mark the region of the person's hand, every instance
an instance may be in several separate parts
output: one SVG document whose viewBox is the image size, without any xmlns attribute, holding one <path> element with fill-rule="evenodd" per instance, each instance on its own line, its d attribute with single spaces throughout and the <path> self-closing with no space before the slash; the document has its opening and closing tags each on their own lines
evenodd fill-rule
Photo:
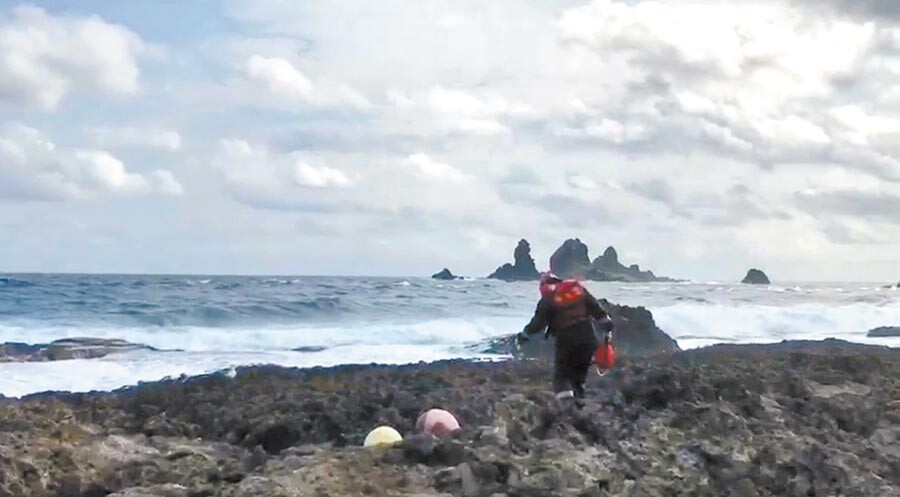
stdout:
<svg viewBox="0 0 900 497">
<path fill-rule="evenodd" d="M 611 318 L 608 316 L 600 320 L 599 321 L 599 327 L 605 332 L 612 332 L 614 328 L 614 324 Z"/>
</svg>

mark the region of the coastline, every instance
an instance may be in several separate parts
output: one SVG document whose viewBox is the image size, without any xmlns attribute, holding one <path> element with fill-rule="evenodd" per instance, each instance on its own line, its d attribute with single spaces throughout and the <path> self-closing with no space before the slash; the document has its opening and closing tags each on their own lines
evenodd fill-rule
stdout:
<svg viewBox="0 0 900 497">
<path fill-rule="evenodd" d="M 271 366 L 238 368 L 233 375 L 218 374 L 148 383 L 111 392 L 74 394 L 44 393 L 0 402 L 0 496 L 93 495 L 183 497 L 199 495 L 512 495 L 636 495 L 665 495 L 674 489 L 694 495 L 793 495 L 811 490 L 817 495 L 897 495 L 900 490 L 900 350 L 828 340 L 767 345 L 716 346 L 649 358 L 632 358 L 603 378 L 591 374 L 587 407 L 573 415 L 555 412 L 548 392 L 550 368 L 544 358 L 486 363 L 454 361 L 398 366 L 341 366 L 330 368 L 290 369 Z M 432 406 L 452 410 L 462 422 L 463 431 L 456 440 L 437 440 L 415 435 L 416 416 Z M 359 447 L 367 431 L 383 423 L 396 427 L 407 439 L 401 447 L 373 451 Z"/>
</svg>

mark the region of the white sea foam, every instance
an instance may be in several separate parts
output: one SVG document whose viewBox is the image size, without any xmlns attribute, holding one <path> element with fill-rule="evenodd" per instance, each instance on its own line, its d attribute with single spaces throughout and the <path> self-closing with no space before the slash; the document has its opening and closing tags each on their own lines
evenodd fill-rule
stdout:
<svg viewBox="0 0 900 497">
<path fill-rule="evenodd" d="M 856 304 L 840 306 L 816 304 L 804 304 L 788 306 L 750 305 L 739 306 L 735 305 L 679 304 L 652 309 L 653 315 L 659 327 L 676 339 L 682 348 L 693 348 L 718 343 L 769 343 L 793 339 L 821 339 L 833 337 L 861 343 L 900 346 L 900 338 L 872 338 L 865 336 L 868 330 L 881 326 L 900 325 L 900 305 L 886 305 Z"/>
<path fill-rule="evenodd" d="M 251 352 L 153 352 L 143 351 L 107 356 L 99 359 L 0 364 L 0 394 L 16 397 L 49 390 L 79 392 L 110 390 L 143 382 L 178 377 L 182 375 L 192 376 L 227 370 L 240 366 L 268 364 L 292 367 L 332 366 L 346 364 L 406 364 L 458 358 L 491 360 L 502 359 L 502 356 L 490 356 L 469 351 L 459 347 L 416 345 L 368 345 L 338 347 L 317 352 L 302 353 L 287 351 Z"/>
</svg>

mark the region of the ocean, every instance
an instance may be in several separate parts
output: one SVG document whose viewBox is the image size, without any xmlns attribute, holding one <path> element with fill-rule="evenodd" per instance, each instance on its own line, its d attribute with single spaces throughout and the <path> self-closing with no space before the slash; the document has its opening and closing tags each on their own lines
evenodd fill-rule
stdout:
<svg viewBox="0 0 900 497">
<path fill-rule="evenodd" d="M 483 353 L 479 346 L 494 337 L 518 332 L 530 318 L 538 297 L 537 283 L 507 283 L 483 279 L 445 281 L 417 278 L 88 275 L 16 274 L 0 276 L 0 342 L 46 343 L 63 338 L 87 337 L 120 339 L 158 349 L 129 351 L 100 358 L 28 363 L 0 363 L 0 394 L 15 397 L 48 390 L 80 392 L 111 389 L 171 377 L 225 371 L 242 365 L 267 364 L 301 367 L 378 363 L 399 364 L 457 358 L 485 360 L 505 359 Z M 765 343 L 791 339 L 839 338 L 856 342 L 900 347 L 900 338 L 867 338 L 866 331 L 879 326 L 900 325 L 900 291 L 874 283 L 798 283 L 758 286 L 713 282 L 645 283 L 589 283 L 591 292 L 618 304 L 648 307 L 659 325 L 685 349 L 719 343 Z"/>
</svg>

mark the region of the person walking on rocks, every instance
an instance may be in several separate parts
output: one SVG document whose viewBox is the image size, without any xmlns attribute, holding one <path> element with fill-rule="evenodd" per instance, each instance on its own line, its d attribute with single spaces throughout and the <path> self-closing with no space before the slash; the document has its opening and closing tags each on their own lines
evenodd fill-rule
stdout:
<svg viewBox="0 0 900 497">
<path fill-rule="evenodd" d="M 585 393 L 585 382 L 596 350 L 599 344 L 594 329 L 594 318 L 598 321 L 601 329 L 608 334 L 613 331 L 613 322 L 594 297 L 576 280 L 562 280 L 552 273 L 546 273 L 541 276 L 540 286 L 542 295 L 531 320 L 517 336 L 517 342 L 521 343 L 529 340 L 531 335 L 546 330 L 546 339 L 553 335 L 556 339 L 553 380 L 553 388 L 560 403 L 567 404 L 573 402 L 580 407 Z"/>
</svg>

